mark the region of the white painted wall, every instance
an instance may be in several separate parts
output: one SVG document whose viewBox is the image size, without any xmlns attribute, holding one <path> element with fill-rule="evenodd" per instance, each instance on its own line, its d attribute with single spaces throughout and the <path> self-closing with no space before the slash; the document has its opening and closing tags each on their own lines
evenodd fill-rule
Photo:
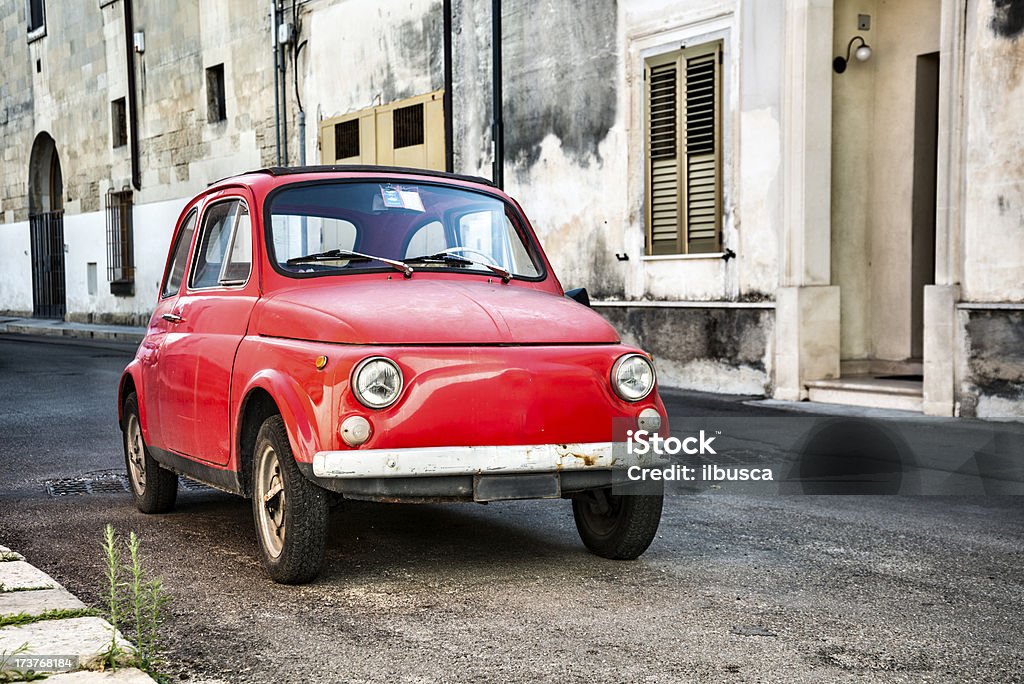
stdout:
<svg viewBox="0 0 1024 684">
<path fill-rule="evenodd" d="M 146 314 L 154 308 L 174 226 L 188 199 L 178 199 L 135 206 L 134 211 L 134 227 L 136 271 L 134 297 L 118 297 L 111 294 L 106 275 L 107 264 L 106 245 L 106 221 L 104 211 L 67 216 L 65 220 L 65 242 L 68 247 L 65 257 L 68 317 L 81 317 L 90 314 Z M 89 295 L 87 288 L 87 265 L 90 261 L 98 264 L 98 287 L 95 295 Z"/>
<path fill-rule="evenodd" d="M 66 301 L 68 316 L 82 319 L 91 314 L 148 314 L 154 307 L 172 233 L 181 210 L 187 202 L 185 198 L 134 206 L 134 221 L 136 276 L 136 293 L 134 297 L 117 297 L 111 294 L 107 279 L 106 220 L 104 211 L 66 215 L 64 220 Z M 0 227 L 0 310 L 29 314 L 33 309 L 29 222 L 19 222 Z M 98 287 L 94 296 L 88 293 L 88 265 L 96 262 Z"/>
<path fill-rule="evenodd" d="M 0 311 L 24 314 L 31 314 L 33 308 L 32 291 L 31 249 L 29 225 L 27 221 L 21 221 L 0 226 Z"/>
</svg>

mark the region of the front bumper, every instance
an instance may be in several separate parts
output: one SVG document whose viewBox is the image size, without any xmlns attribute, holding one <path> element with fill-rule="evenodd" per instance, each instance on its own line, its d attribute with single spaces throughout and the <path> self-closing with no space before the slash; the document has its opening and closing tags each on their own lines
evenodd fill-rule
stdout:
<svg viewBox="0 0 1024 684">
<path fill-rule="evenodd" d="M 360 479 L 546 473 L 593 470 L 621 469 L 633 466 L 647 467 L 658 464 L 657 457 L 651 454 L 628 454 L 625 444 L 611 442 L 524 445 L 512 446 L 470 446 L 332 451 L 319 452 L 314 456 L 312 472 L 318 478 Z"/>
</svg>

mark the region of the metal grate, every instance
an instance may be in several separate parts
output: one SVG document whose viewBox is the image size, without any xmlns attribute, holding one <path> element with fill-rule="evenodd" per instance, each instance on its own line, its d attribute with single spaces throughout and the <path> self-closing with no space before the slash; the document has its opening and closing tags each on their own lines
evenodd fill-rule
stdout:
<svg viewBox="0 0 1024 684">
<path fill-rule="evenodd" d="M 424 144 L 424 108 L 422 103 L 396 109 L 393 113 L 393 145 L 395 149 Z"/>
<path fill-rule="evenodd" d="M 110 283 L 126 286 L 130 289 L 135 277 L 133 225 L 133 194 L 131 190 L 116 192 L 112 190 L 107 193 L 106 200 L 107 234 L 107 278 Z M 112 286 L 112 294 L 133 294 L 133 292 L 120 292 Z"/>
<path fill-rule="evenodd" d="M 47 492 L 53 497 L 59 497 L 75 495 L 121 493 L 130 491 L 126 474 L 108 473 L 107 474 L 48 480 L 44 482 Z"/>
<path fill-rule="evenodd" d="M 360 156 L 359 123 L 359 118 L 335 124 L 335 160 L 341 160 Z"/>
<path fill-rule="evenodd" d="M 31 240 L 33 287 L 33 317 L 62 319 L 65 313 L 65 299 L 63 210 L 34 214 L 29 216 Z"/>
<path fill-rule="evenodd" d="M 44 481 L 45 489 L 51 497 L 57 497 L 102 494 L 117 494 L 130 492 L 130 486 L 126 475 L 122 473 L 100 473 L 102 474 L 89 475 L 70 478 L 53 479 Z M 179 487 L 187 491 L 200 492 L 215 491 L 202 483 L 183 477 L 179 477 Z"/>
</svg>

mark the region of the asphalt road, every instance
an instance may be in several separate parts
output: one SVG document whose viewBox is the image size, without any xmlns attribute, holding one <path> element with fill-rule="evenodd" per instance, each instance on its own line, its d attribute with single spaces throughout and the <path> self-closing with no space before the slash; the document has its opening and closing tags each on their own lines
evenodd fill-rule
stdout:
<svg viewBox="0 0 1024 684">
<path fill-rule="evenodd" d="M 135 511 L 127 492 L 51 496 L 46 481 L 80 476 L 94 483 L 123 468 L 114 405 L 117 377 L 132 351 L 117 346 L 55 343 L 0 336 L 0 543 L 14 547 L 85 600 L 102 606 L 101 530 L 106 523 L 140 533 L 148 563 L 173 595 L 166 627 L 170 675 L 187 682 L 486 681 L 631 682 L 1024 682 L 1024 498 L 1003 496 L 748 496 L 720 491 L 668 497 L 659 538 L 637 562 L 612 562 L 589 555 L 577 539 L 568 502 L 528 502 L 487 505 L 405 506 L 353 503 L 335 512 L 323 576 L 311 586 L 285 587 L 271 584 L 257 563 L 250 509 L 246 501 L 208 490 L 182 491 L 174 513 L 147 517 Z M 668 403 L 670 416 L 766 416 L 773 411 L 713 397 L 674 395 Z"/>
</svg>

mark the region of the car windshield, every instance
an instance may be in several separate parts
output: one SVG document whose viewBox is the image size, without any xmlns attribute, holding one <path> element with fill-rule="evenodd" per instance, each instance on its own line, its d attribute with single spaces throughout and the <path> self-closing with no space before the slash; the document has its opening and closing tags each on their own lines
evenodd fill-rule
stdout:
<svg viewBox="0 0 1024 684">
<path fill-rule="evenodd" d="M 341 182 L 289 186 L 273 195 L 269 211 L 269 255 L 283 273 L 301 275 L 334 274 L 407 267 L 416 271 L 440 269 L 461 272 L 477 272 L 508 277 L 536 278 L 542 273 L 536 249 L 509 207 L 499 199 L 465 189 L 429 184 L 390 182 Z"/>
</svg>

